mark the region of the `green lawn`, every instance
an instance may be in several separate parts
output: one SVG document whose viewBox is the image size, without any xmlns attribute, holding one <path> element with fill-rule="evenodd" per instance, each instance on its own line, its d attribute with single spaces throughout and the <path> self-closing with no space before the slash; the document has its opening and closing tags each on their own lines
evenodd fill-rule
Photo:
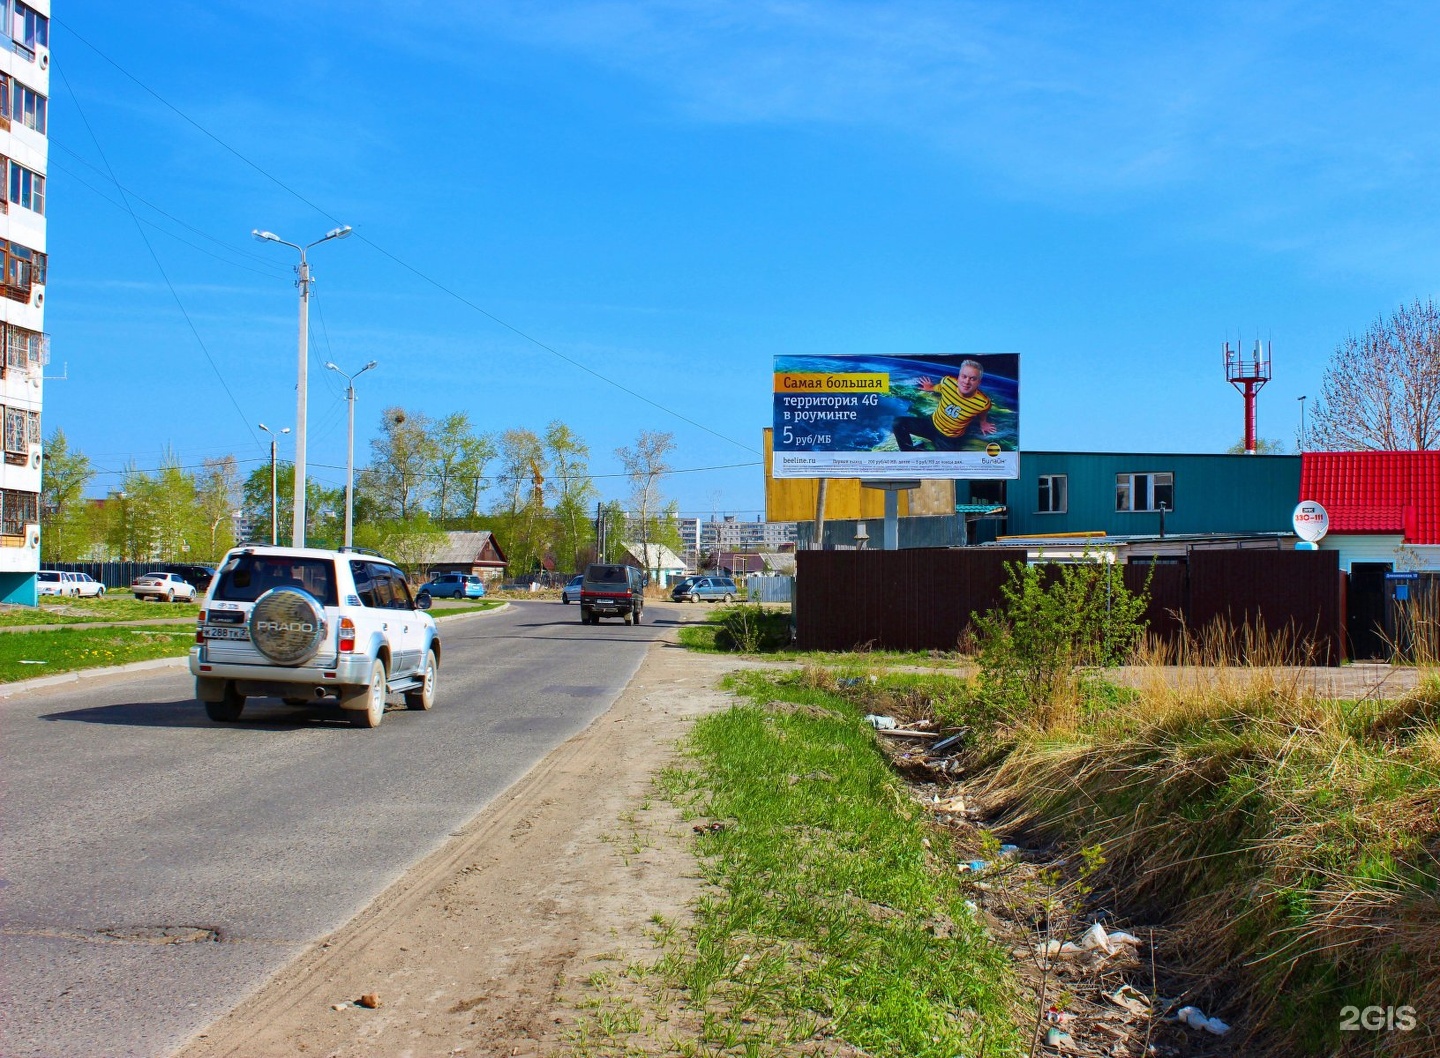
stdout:
<svg viewBox="0 0 1440 1058">
<path fill-rule="evenodd" d="M 198 611 L 198 605 L 193 603 L 159 603 L 137 600 L 127 593 L 112 592 L 94 599 L 43 597 L 38 607 L 0 607 L 0 628 L 39 625 L 84 623 L 188 617 L 193 618 Z"/>
<path fill-rule="evenodd" d="M 0 682 L 9 682 L 82 669 L 118 665 L 136 661 L 185 655 L 194 639 L 194 629 L 184 626 L 143 626 L 119 628 L 58 629 L 54 631 L 18 632 L 0 636 Z"/>
<path fill-rule="evenodd" d="M 484 599 L 448 600 L 437 600 L 433 602 L 430 612 L 433 617 L 486 611 L 498 608 L 504 604 L 505 600 Z"/>
</svg>

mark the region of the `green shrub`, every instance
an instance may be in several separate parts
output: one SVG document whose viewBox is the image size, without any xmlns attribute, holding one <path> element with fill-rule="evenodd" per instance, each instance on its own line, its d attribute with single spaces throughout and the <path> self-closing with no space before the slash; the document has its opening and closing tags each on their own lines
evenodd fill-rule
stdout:
<svg viewBox="0 0 1440 1058">
<path fill-rule="evenodd" d="M 1141 618 L 1149 592 L 1132 593 L 1125 588 L 1119 566 L 1104 562 L 1083 562 L 1042 568 L 1024 563 L 1010 563 L 1000 607 L 974 617 L 983 693 L 1012 720 L 1047 729 L 1073 725 L 1078 717 L 1083 694 L 1077 671 L 1081 667 L 1117 665 L 1126 658 L 1140 640 L 1146 626 Z"/>
<path fill-rule="evenodd" d="M 720 627 L 716 633 L 715 644 L 718 649 L 746 653 L 774 652 L 788 645 L 790 638 L 790 615 L 787 610 L 746 603 L 731 607 L 722 612 L 719 619 Z"/>
</svg>

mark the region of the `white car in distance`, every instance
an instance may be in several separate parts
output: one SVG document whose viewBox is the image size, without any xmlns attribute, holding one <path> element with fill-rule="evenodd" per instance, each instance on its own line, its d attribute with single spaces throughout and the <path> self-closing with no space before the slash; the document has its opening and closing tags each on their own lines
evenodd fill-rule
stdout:
<svg viewBox="0 0 1440 1058">
<path fill-rule="evenodd" d="M 152 598 L 158 601 L 193 601 L 196 594 L 196 588 L 184 580 L 177 574 L 162 572 L 151 572 L 136 578 L 131 584 L 131 591 L 137 600 Z"/>
<path fill-rule="evenodd" d="M 36 588 L 38 596 L 80 596 L 80 584 L 74 579 L 76 575 L 72 573 L 48 570 L 40 570 L 37 574 L 37 581 Z"/>
</svg>

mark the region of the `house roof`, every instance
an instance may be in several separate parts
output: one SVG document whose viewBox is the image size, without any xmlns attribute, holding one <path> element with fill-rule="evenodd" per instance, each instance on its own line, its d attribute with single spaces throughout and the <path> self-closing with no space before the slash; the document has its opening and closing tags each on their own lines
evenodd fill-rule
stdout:
<svg viewBox="0 0 1440 1058">
<path fill-rule="evenodd" d="M 626 551 L 635 559 L 642 562 L 644 568 L 655 570 L 677 569 L 682 571 L 686 566 L 684 560 L 671 549 L 662 544 L 653 544 L 643 545 L 637 542 L 628 542 L 623 545 Z"/>
<path fill-rule="evenodd" d="M 488 542 L 503 563 L 504 556 L 497 543 L 492 542 L 493 534 L 489 531 L 447 531 L 445 543 L 430 560 L 431 564 L 473 564 L 480 561 Z M 489 563 L 495 559 L 488 559 Z"/>
<path fill-rule="evenodd" d="M 1308 452 L 1302 455 L 1300 499 L 1318 501 L 1328 512 L 1331 533 L 1400 533 L 1408 544 L 1440 544 L 1440 451 Z"/>
</svg>

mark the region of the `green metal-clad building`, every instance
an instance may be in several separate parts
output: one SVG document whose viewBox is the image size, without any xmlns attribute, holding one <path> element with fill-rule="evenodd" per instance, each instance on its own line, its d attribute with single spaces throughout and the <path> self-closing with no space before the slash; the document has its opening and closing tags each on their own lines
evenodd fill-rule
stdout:
<svg viewBox="0 0 1440 1058">
<path fill-rule="evenodd" d="M 1207 454 L 1022 452 L 1017 480 L 956 482 L 956 504 L 996 502 L 1006 506 L 1004 518 L 977 522 L 974 543 L 999 535 L 1034 536 L 1100 531 L 1111 536 L 1153 535 L 1161 531 L 1161 507 L 1166 534 L 1253 533 L 1291 532 L 1291 517 L 1299 496 L 1301 461 L 1300 456 Z"/>
</svg>

